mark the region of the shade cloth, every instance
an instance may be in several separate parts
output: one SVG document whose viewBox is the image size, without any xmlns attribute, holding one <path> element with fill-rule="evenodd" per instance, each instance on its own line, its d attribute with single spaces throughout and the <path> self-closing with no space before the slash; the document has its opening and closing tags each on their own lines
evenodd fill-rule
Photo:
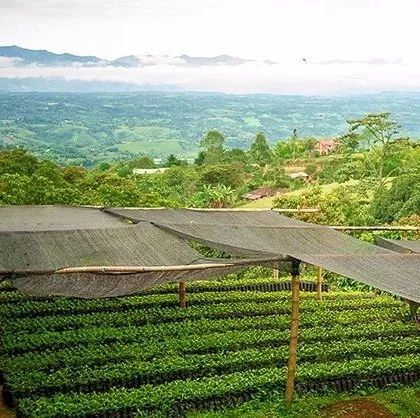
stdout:
<svg viewBox="0 0 420 418">
<path fill-rule="evenodd" d="M 393 251 L 370 244 L 329 228 L 293 220 L 272 211 L 251 212 L 247 211 L 226 211 L 220 212 L 195 210 L 106 208 L 105 212 L 139 223 L 149 222 L 184 239 L 194 240 L 229 253 L 241 256 L 269 256 L 278 255 L 289 256 L 343 275 L 377 288 L 416 302 L 420 302 L 420 255 L 410 254 L 397 254 Z"/>
<path fill-rule="evenodd" d="M 6 271 L 26 270 L 31 272 L 82 266 L 147 266 L 154 267 L 156 271 L 131 274 L 89 274 L 85 273 L 24 275 L 14 276 L 15 287 L 34 295 L 58 295 L 90 298 L 117 296 L 135 293 L 158 284 L 179 280 L 191 280 L 206 279 L 228 274 L 243 268 L 242 263 L 259 264 L 260 260 L 222 260 L 205 258 L 180 238 L 168 233 L 149 223 L 135 225 L 123 222 L 118 218 L 93 208 L 50 207 L 0 207 L 0 269 Z M 212 266 L 198 270 L 182 270 L 182 266 L 212 263 Z M 159 272 L 160 266 L 179 266 L 181 270 Z M 229 262 L 232 266 L 224 267 L 217 266 L 222 262 Z M 272 264 L 272 261 L 262 260 L 260 264 Z"/>
<path fill-rule="evenodd" d="M 387 239 L 380 236 L 375 237 L 376 244 L 388 249 L 401 253 L 420 253 L 420 240 L 401 240 Z"/>
<path fill-rule="evenodd" d="M 279 261 L 292 258 L 321 267 L 410 300 L 420 302 L 420 254 L 398 254 L 394 251 L 367 243 L 326 227 L 293 220 L 272 211 L 212 211 L 161 209 L 98 208 L 41 206 L 0 207 L 0 271 L 57 269 L 82 266 L 151 266 L 153 271 L 119 274 L 103 273 L 99 274 L 83 273 L 40 275 L 25 274 L 15 278 L 16 285 L 27 292 L 37 294 L 54 294 L 85 297 L 104 297 L 135 293 L 154 285 L 176 280 L 187 280 L 214 277 L 243 268 L 234 261 L 227 267 L 214 266 L 221 261 L 215 259 L 207 261 L 184 241 L 192 240 L 240 257 L 252 257 L 258 260 L 249 260 L 249 264 L 272 264 L 275 256 Z M 214 264 L 195 272 L 182 267 L 204 263 Z M 175 266 L 174 271 L 160 271 L 158 266 Z"/>
<path fill-rule="evenodd" d="M 15 232 L 20 231 L 42 231 L 63 230 L 86 229 L 102 228 L 106 227 L 123 226 L 127 223 L 122 220 L 113 217 L 97 208 L 91 207 L 81 207 L 38 205 L 26 206 L 0 206 L 0 232 L 5 231 L 11 231 Z"/>
</svg>

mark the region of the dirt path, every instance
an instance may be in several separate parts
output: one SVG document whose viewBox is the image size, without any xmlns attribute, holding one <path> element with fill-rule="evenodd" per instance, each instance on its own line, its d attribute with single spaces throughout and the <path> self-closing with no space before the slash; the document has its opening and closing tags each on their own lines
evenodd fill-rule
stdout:
<svg viewBox="0 0 420 418">
<path fill-rule="evenodd" d="M 355 399 L 357 400 L 342 401 L 334 403 L 324 409 L 323 414 L 326 418 L 397 418 L 394 414 L 382 405 L 373 400 L 367 399 Z"/>
</svg>

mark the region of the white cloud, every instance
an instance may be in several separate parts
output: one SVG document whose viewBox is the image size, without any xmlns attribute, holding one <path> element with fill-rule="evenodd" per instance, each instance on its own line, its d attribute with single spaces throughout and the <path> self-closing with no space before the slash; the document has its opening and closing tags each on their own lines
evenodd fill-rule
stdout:
<svg viewBox="0 0 420 418">
<path fill-rule="evenodd" d="M 13 70 L 15 65 L 22 61 L 20 58 L 14 57 L 0 57 L 0 68 L 12 69 Z"/>
<path fill-rule="evenodd" d="M 95 55 L 108 60 L 137 53 L 146 66 L 140 69 L 108 68 L 82 69 L 9 69 L 17 74 L 37 73 L 41 76 L 52 74 L 75 78 L 116 79 L 121 81 L 169 83 L 193 89 L 236 91 L 300 92 L 305 91 L 316 92 L 358 89 L 362 87 L 377 89 L 419 89 L 418 76 L 420 68 L 418 18 L 420 11 L 420 0 L 264 0 L 10 0 L 0 0 L 0 37 L 2 44 L 17 44 L 24 47 L 85 55 Z M 184 54 L 199 56 L 212 56 L 227 54 L 234 56 L 277 61 L 279 65 L 246 64 L 238 67 L 176 68 L 173 57 Z M 309 64 L 305 67 L 301 60 L 305 57 Z M 315 64 L 327 61 L 328 65 Z M 2 74 L 7 72 L 3 65 Z"/>
<path fill-rule="evenodd" d="M 272 93 L 323 94 L 340 92 L 390 90 L 420 90 L 420 65 L 408 66 L 399 64 L 373 65 L 363 63 L 349 64 L 332 64 L 328 65 L 296 63 L 269 65 L 262 62 L 247 63 L 239 66 L 211 66 L 189 67 L 177 65 L 177 60 L 148 57 L 154 65 L 131 68 L 104 66 L 87 67 L 79 66 L 68 67 L 10 66 L 0 66 L 0 77 L 15 77 L 19 78 L 34 77 L 60 77 L 70 80 L 129 82 L 141 85 L 173 85 L 185 90 L 218 91 L 233 93 L 254 93 L 259 92 Z"/>
</svg>

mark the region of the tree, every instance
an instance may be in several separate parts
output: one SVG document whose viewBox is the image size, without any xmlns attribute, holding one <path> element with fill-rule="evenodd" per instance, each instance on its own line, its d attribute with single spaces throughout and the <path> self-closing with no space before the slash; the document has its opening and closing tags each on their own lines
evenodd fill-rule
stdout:
<svg viewBox="0 0 420 418">
<path fill-rule="evenodd" d="M 303 157 L 307 150 L 305 142 L 296 138 L 297 137 L 293 137 L 288 140 L 281 140 L 276 143 L 274 149 L 274 158 L 278 161 L 282 161 L 291 159 L 295 159 L 299 157 Z"/>
<path fill-rule="evenodd" d="M 128 163 L 128 167 L 132 169 L 136 168 L 143 169 L 148 169 L 155 168 L 155 164 L 152 158 L 146 156 L 142 156 L 138 158 L 133 160 Z"/>
<path fill-rule="evenodd" d="M 248 157 L 245 151 L 241 149 L 237 148 L 231 148 L 233 149 L 226 150 L 224 154 L 224 162 L 230 163 L 235 162 L 240 162 L 244 164 L 248 164 Z"/>
<path fill-rule="evenodd" d="M 78 166 L 68 166 L 62 169 L 63 175 L 64 180 L 69 183 L 73 184 L 80 180 L 85 176 L 87 171 L 84 167 Z"/>
<path fill-rule="evenodd" d="M 293 161 L 296 157 L 296 154 L 298 142 L 297 129 L 295 128 L 292 133 L 291 140 L 292 153 L 292 157 Z"/>
<path fill-rule="evenodd" d="M 223 208 L 230 207 L 233 202 L 234 198 L 235 191 L 229 186 L 218 184 L 214 186 L 208 185 L 204 185 L 202 190 L 196 194 L 192 197 L 191 202 L 192 206 L 199 207 Z"/>
<path fill-rule="evenodd" d="M 233 163 L 231 164 L 205 165 L 201 168 L 200 172 L 200 176 L 201 184 L 206 185 L 216 186 L 220 184 L 230 187 L 235 188 L 241 187 L 243 185 L 245 178 L 245 174 L 243 166 L 241 163 Z"/>
<path fill-rule="evenodd" d="M 260 132 L 257 135 L 254 141 L 251 145 L 250 152 L 251 161 L 261 166 L 264 166 L 271 163 L 273 159 L 273 154 L 266 140 L 264 133 Z"/>
<path fill-rule="evenodd" d="M 317 144 L 317 140 L 314 138 L 311 137 L 304 140 L 304 144 L 306 151 L 307 157 L 312 158 L 314 155 L 316 148 Z"/>
<path fill-rule="evenodd" d="M 178 159 L 174 154 L 170 154 L 165 164 L 166 167 L 179 166 L 182 164 L 182 160 Z"/>
<path fill-rule="evenodd" d="M 55 164 L 48 160 L 46 160 L 41 162 L 33 174 L 33 176 L 39 176 L 47 179 L 51 182 L 56 185 L 65 185 L 65 179 L 64 181 L 62 170 Z"/>
<path fill-rule="evenodd" d="M 347 121 L 349 125 L 348 132 L 339 139 L 341 149 L 353 152 L 358 149 L 368 151 L 363 154 L 366 167 L 372 177 L 376 178 L 379 184 L 383 184 L 385 175 L 384 169 L 386 161 L 389 155 L 391 146 L 397 141 L 403 139 L 400 135 L 400 125 L 391 119 L 389 111 L 384 113 L 368 114 L 362 118 Z M 387 177 L 391 174 L 387 172 Z"/>
<path fill-rule="evenodd" d="M 99 164 L 98 169 L 103 172 L 107 171 L 111 168 L 111 164 L 107 162 L 103 162 Z"/>
<path fill-rule="evenodd" d="M 205 159 L 206 155 L 205 151 L 200 151 L 194 161 L 194 164 L 200 166 L 204 164 Z"/>
<path fill-rule="evenodd" d="M 265 185 L 269 185 L 270 187 L 279 188 L 289 188 L 292 181 L 291 181 L 290 177 L 287 176 L 283 167 L 279 165 L 273 165 L 266 169 L 265 169 L 262 177 Z"/>
<path fill-rule="evenodd" d="M 0 152 L 0 175 L 6 174 L 8 173 L 13 174 L 28 175 L 32 175 L 38 167 L 40 163 L 37 157 L 31 154 L 27 151 L 23 149 L 16 149 L 14 150 L 6 150 Z"/>
<path fill-rule="evenodd" d="M 371 206 L 372 213 L 376 219 L 383 223 L 388 223 L 399 220 L 400 218 L 410 216 L 414 214 L 420 214 L 420 174 L 405 174 L 394 179 L 390 188 L 378 188 L 374 196 Z"/>
<path fill-rule="evenodd" d="M 204 163 L 207 164 L 213 164 L 222 162 L 224 151 L 224 147 L 223 147 L 225 140 L 224 136 L 220 132 L 216 130 L 211 130 L 201 139 L 200 145 L 204 150 L 205 154 Z"/>
</svg>

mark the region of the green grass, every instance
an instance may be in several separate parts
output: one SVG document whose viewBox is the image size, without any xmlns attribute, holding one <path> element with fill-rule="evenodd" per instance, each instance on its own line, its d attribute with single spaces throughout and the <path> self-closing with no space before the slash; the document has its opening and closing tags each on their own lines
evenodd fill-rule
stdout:
<svg viewBox="0 0 420 418">
<path fill-rule="evenodd" d="M 173 154 L 177 155 L 183 152 L 183 149 L 179 141 L 175 140 L 165 139 L 167 140 L 159 140 L 147 141 L 143 140 L 139 141 L 128 142 L 118 145 L 119 151 L 126 151 L 134 153 L 141 153 L 155 155 L 166 155 Z"/>
<path fill-rule="evenodd" d="M 114 130 L 115 137 L 120 141 L 124 142 L 131 141 L 135 142 L 140 140 L 144 141 L 157 140 L 167 140 L 175 138 L 179 135 L 177 131 L 173 129 L 159 126 L 138 126 L 132 127 L 126 126 L 122 126 Z"/>
<path fill-rule="evenodd" d="M 282 398 L 282 393 L 275 394 L 267 399 L 254 399 L 234 408 L 228 408 L 219 411 L 205 412 L 194 412 L 187 415 L 188 418 L 272 418 L 276 417 L 289 418 L 327 418 L 328 416 L 325 412 L 325 408 L 338 402 L 356 400 L 362 399 L 373 400 L 382 405 L 399 418 L 414 418 L 419 417 L 420 405 L 420 382 L 412 386 L 402 387 L 398 386 L 380 390 L 374 389 L 360 391 L 356 391 L 350 394 L 341 394 L 333 393 L 318 395 L 311 394 L 297 395 L 290 409 L 286 407 Z"/>
<path fill-rule="evenodd" d="M 274 207 L 274 203 L 275 197 L 266 197 L 253 201 L 248 201 L 244 204 L 240 206 L 246 208 L 263 209 L 270 209 Z"/>
<path fill-rule="evenodd" d="M 274 202 L 276 198 L 274 197 L 267 197 L 252 201 L 248 201 L 240 207 L 251 208 L 261 208 L 259 209 L 265 208 L 270 209 L 274 207 Z M 331 183 L 323 185 L 318 185 L 321 189 L 323 194 L 329 193 L 338 187 L 345 186 L 354 186 L 360 182 L 357 180 L 352 180 L 347 182 L 341 183 Z M 314 186 L 310 185 L 284 194 L 281 196 L 289 197 L 298 196 L 306 192 L 309 188 Z"/>
<path fill-rule="evenodd" d="M 247 116 L 243 118 L 244 122 L 249 126 L 253 128 L 261 128 L 262 125 L 260 121 L 257 117 L 253 116 Z"/>
</svg>

